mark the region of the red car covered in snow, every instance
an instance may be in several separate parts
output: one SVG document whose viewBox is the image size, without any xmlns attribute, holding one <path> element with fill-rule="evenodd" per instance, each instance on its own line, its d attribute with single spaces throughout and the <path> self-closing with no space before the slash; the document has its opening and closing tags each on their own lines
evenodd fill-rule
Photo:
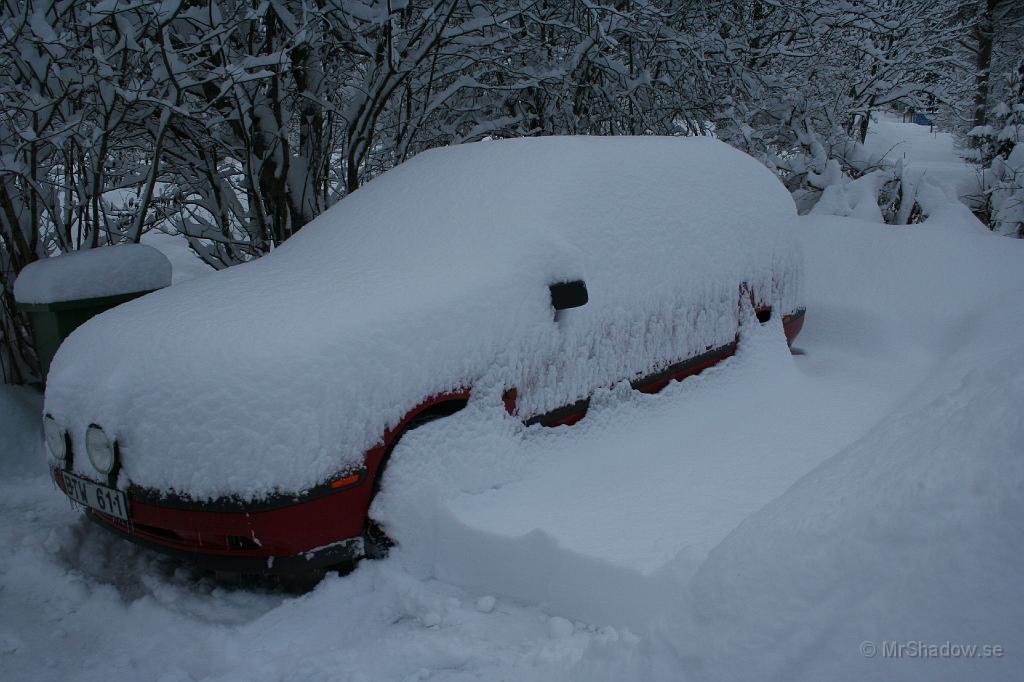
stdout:
<svg viewBox="0 0 1024 682">
<path fill-rule="evenodd" d="M 221 570 L 244 573 L 308 573 L 384 552 L 387 532 L 367 516 L 391 452 L 405 430 L 460 410 L 471 399 L 487 400 L 525 425 L 565 426 L 585 417 L 591 392 L 622 380 L 647 393 L 710 367 L 735 353 L 744 314 L 776 325 L 791 343 L 802 327 L 801 257 L 794 238 L 795 209 L 787 191 L 763 165 L 722 143 L 706 138 L 527 138 L 470 144 L 426 152 L 372 181 L 318 218 L 274 253 L 254 262 L 156 292 L 101 314 L 74 331 L 55 356 L 48 379 L 44 423 L 55 482 L 91 519 L 135 542 Z"/>
</svg>

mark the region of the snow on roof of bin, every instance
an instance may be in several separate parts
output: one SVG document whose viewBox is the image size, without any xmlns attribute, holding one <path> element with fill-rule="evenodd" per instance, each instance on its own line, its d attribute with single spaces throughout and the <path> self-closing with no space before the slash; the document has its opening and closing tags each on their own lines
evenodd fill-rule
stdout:
<svg viewBox="0 0 1024 682">
<path fill-rule="evenodd" d="M 120 295 L 163 288 L 171 284 L 171 263 L 161 252 L 151 247 L 137 244 L 125 244 L 77 251 L 31 263 L 23 269 L 15 283 L 15 298 L 21 304 L 43 304 Z"/>
<path fill-rule="evenodd" d="M 253 499 L 274 491 L 301 491 L 362 460 L 363 453 L 421 399 L 462 386 L 477 386 L 477 393 L 517 386 L 521 417 L 556 408 L 613 382 L 731 341 L 738 327 L 738 284 L 746 281 L 765 301 L 787 311 L 800 305 L 800 254 L 794 238 L 795 206 L 781 182 L 758 161 L 712 138 L 546 137 L 466 144 L 426 152 L 364 185 L 267 256 L 124 304 L 83 325 L 66 340 L 54 359 L 48 379 L 46 406 L 81 447 L 87 425 L 97 422 L 119 439 L 124 455 L 122 482 L 175 490 L 201 498 L 230 494 Z M 553 319 L 548 284 L 584 278 L 591 302 Z M 80 473 L 94 475 L 86 458 L 74 458 Z M 118 353 L 105 352 L 116 337 Z"/>
</svg>

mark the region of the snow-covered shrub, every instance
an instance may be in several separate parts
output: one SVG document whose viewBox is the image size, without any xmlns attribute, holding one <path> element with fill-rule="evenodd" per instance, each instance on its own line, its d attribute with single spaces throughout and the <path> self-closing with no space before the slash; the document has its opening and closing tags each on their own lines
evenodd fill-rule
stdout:
<svg viewBox="0 0 1024 682">
<path fill-rule="evenodd" d="M 830 161 L 829 173 L 812 180 L 823 190 L 809 213 L 853 217 L 872 222 L 901 225 L 919 222 L 927 215 L 919 201 L 919 182 L 906 173 L 902 158 L 894 164 L 870 170 L 855 178 L 842 174 L 838 161 Z"/>
<path fill-rule="evenodd" d="M 987 124 L 972 129 L 969 134 L 984 164 L 977 176 L 977 183 L 968 196 L 973 210 L 987 220 L 991 229 L 1000 234 L 1024 238 L 1024 145 L 1019 144 L 1024 137 L 1024 58 L 1016 69 L 1008 73 L 1006 91 L 1015 97 L 1009 101 L 998 101 L 990 110 Z"/>
<path fill-rule="evenodd" d="M 991 107 L 986 118 L 986 125 L 978 126 L 967 132 L 973 146 L 977 151 L 980 161 L 987 165 L 998 157 L 1007 158 L 1016 144 L 1024 135 L 1024 58 L 1019 65 L 1005 76 L 1005 90 L 1008 96 L 1006 100 L 996 101 Z"/>
<path fill-rule="evenodd" d="M 990 225 L 993 231 L 1006 235 L 1024 238 L 1024 145 L 1016 144 L 1006 160 L 998 156 L 989 167 L 991 184 L 987 188 L 991 206 L 991 220 Z"/>
</svg>

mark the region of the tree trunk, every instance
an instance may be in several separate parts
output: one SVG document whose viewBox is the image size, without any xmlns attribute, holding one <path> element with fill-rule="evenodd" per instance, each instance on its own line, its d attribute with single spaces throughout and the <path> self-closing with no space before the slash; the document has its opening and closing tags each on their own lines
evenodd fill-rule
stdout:
<svg viewBox="0 0 1024 682">
<path fill-rule="evenodd" d="M 974 127 L 985 126 L 987 118 L 987 110 L 992 52 L 995 27 L 994 22 L 994 14 L 1000 0 L 981 0 L 984 7 L 975 30 L 975 36 L 977 43 L 974 107 L 973 122 Z M 972 145 L 977 146 L 980 142 L 980 137 L 972 136 Z"/>
</svg>

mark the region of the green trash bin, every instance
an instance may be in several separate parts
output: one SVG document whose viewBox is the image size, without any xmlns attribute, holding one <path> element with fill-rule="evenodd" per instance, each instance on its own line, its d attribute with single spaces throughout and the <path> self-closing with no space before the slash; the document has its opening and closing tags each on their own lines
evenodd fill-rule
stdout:
<svg viewBox="0 0 1024 682">
<path fill-rule="evenodd" d="M 61 343 L 79 326 L 94 316 L 118 305 L 151 292 L 151 290 L 101 297 L 37 304 L 18 304 L 18 310 L 29 317 L 34 343 L 43 378 L 48 374 L 49 366 Z"/>
<path fill-rule="evenodd" d="M 28 316 L 39 363 L 44 381 L 59 346 L 74 330 L 93 316 L 170 284 L 171 278 L 171 264 L 162 253 L 148 246 L 131 244 L 92 249 L 37 261 L 24 268 L 15 284 L 15 294 L 18 310 Z"/>
</svg>

